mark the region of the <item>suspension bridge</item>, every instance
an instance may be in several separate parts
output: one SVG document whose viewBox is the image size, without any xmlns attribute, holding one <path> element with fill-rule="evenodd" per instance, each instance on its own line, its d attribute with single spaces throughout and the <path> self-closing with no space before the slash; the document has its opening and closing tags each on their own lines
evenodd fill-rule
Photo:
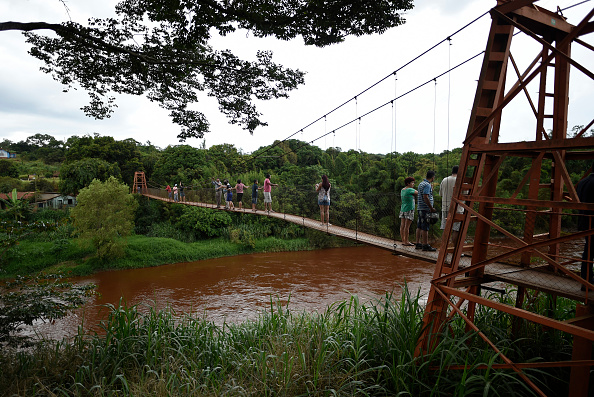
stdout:
<svg viewBox="0 0 594 397">
<path fill-rule="evenodd" d="M 274 207 L 279 211 L 267 211 L 260 209 L 242 208 L 228 209 L 224 206 L 217 206 L 214 200 L 214 193 L 212 188 L 195 189 L 185 189 L 186 201 L 174 201 L 165 189 L 147 187 L 144 173 L 138 171 L 135 176 L 135 186 L 136 192 L 154 200 L 209 209 L 215 211 L 223 211 L 252 216 L 262 216 L 281 220 L 297 225 L 363 244 L 390 251 L 395 255 L 399 255 L 431 263 L 437 263 L 439 257 L 440 249 L 434 252 L 421 250 L 411 246 L 405 246 L 397 239 L 366 232 L 374 230 L 373 225 L 361 221 L 354 224 L 354 229 L 335 223 L 341 220 L 333 217 L 332 224 L 323 224 L 317 219 L 313 218 L 314 214 L 310 212 L 308 216 L 304 214 L 291 214 L 282 212 L 284 195 L 279 193 L 273 196 Z M 503 283 L 528 286 L 539 291 L 578 300 L 583 300 L 587 293 L 581 290 L 580 282 L 564 275 L 548 272 L 545 267 L 539 268 L 519 268 L 512 264 L 503 261 L 489 264 L 485 269 L 485 275 L 491 283 L 495 283 L 495 291 L 504 288 Z M 471 255 L 473 244 L 464 244 L 465 255 L 460 258 L 459 266 L 462 270 L 471 266 Z M 457 281 L 457 286 L 476 284 L 476 278 L 464 277 Z M 453 247 L 448 247 L 446 259 L 451 264 Z M 355 208 L 355 213 L 350 213 L 351 219 L 361 219 Z M 333 206 L 340 208 L 339 200 L 334 199 Z M 311 193 L 311 201 L 314 202 L 317 194 Z M 575 251 L 574 247 L 570 245 L 566 249 Z M 577 267 L 572 270 L 577 271 Z"/>
<path fill-rule="evenodd" d="M 592 55 L 594 46 L 583 38 L 594 31 L 594 9 L 590 9 L 577 25 L 569 24 L 561 9 L 554 12 L 534 5 L 532 0 L 500 0 L 489 13 L 492 20 L 460 161 L 458 175 L 441 243 L 450 241 L 456 223 L 460 225 L 460 236 L 452 246 L 433 252 L 420 251 L 397 243 L 395 230 L 388 237 L 381 229 L 365 223 L 363 217 L 353 209 L 346 218 L 327 226 L 314 219 L 315 212 L 297 214 L 282 210 L 283 204 L 278 195 L 276 203 L 277 212 L 241 210 L 241 214 L 271 217 L 391 251 L 396 254 L 436 263 L 424 319 L 425 330 L 418 343 L 418 353 L 431 351 L 438 337 L 437 330 L 443 329 L 456 314 L 489 345 L 503 362 L 497 366 L 515 371 L 538 396 L 547 396 L 524 372 L 523 368 L 548 367 L 571 367 L 569 396 L 587 397 L 594 337 L 594 308 L 592 275 L 594 227 L 576 232 L 575 220 L 578 215 L 592 222 L 594 202 L 582 202 L 567 167 L 569 161 L 594 160 L 594 138 L 587 134 L 594 121 L 587 120 L 573 136 L 568 137 L 569 85 L 570 70 L 585 78 L 589 85 L 594 79 L 594 74 L 586 64 L 572 57 L 576 46 Z M 479 329 L 474 320 L 477 305 L 487 306 L 542 326 L 571 334 L 573 338 L 572 360 L 546 363 L 514 363 Z M 522 139 L 525 132 L 513 124 L 511 142 L 500 141 L 504 110 L 524 95 L 528 107 L 526 114 L 534 117 L 530 139 Z M 537 313 L 529 303 L 530 294 L 546 293 L 553 296 L 548 300 L 552 306 L 559 296 L 576 301 L 575 318 L 560 320 Z M 528 158 L 533 162 L 511 197 L 499 191 L 501 166 L 518 158 Z M 513 55 L 512 39 L 519 33 L 532 40 L 536 48 L 533 61 L 522 71 Z M 495 286 L 515 286 L 515 305 L 504 304 L 481 292 Z M 170 201 L 165 190 L 148 188 L 142 173 L 135 180 L 135 189 L 151 199 Z M 201 191 L 180 204 L 219 210 Z M 350 124 L 357 123 L 371 111 L 307 143 L 312 143 Z M 493 231 L 505 237 L 505 241 L 493 239 Z M 391 106 L 399 96 L 378 107 Z M 584 169 L 583 181 L 594 169 Z M 520 223 L 521 233 L 512 227 Z M 506 82 L 515 81 L 506 91 Z M 258 154 L 262 155 L 283 141 Z M 544 167 L 550 169 L 550 175 L 543 172 Z M 462 364 L 451 370 L 467 368 Z M 579 276 L 580 265 L 585 278 Z M 327 114 L 315 121 L 326 120 Z"/>
</svg>

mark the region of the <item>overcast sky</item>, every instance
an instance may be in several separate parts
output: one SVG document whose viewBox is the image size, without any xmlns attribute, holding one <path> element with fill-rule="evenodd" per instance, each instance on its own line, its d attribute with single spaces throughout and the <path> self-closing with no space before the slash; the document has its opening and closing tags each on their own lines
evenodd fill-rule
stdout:
<svg viewBox="0 0 594 397">
<path fill-rule="evenodd" d="M 420 153 L 440 152 L 448 148 L 460 147 L 465 136 L 482 60 L 480 56 L 452 72 L 432 81 L 447 70 L 484 50 L 490 23 L 489 14 L 453 37 L 450 45 L 444 43 L 364 94 L 357 95 L 486 12 L 495 5 L 496 1 L 444 0 L 418 0 L 414 9 L 405 15 L 407 23 L 378 36 L 350 37 L 343 43 L 325 48 L 305 47 L 300 38 L 287 42 L 249 37 L 245 31 L 211 41 L 216 49 L 230 49 L 244 59 L 254 59 L 257 50 L 273 50 L 275 62 L 307 72 L 304 85 L 291 93 L 290 98 L 258 103 L 259 109 L 269 126 L 257 129 L 252 135 L 238 127 L 228 124 L 227 119 L 218 112 L 216 103 L 205 95 L 195 106 L 205 113 L 211 124 L 211 130 L 204 138 L 207 146 L 230 142 L 247 153 L 297 132 L 295 139 L 311 141 L 332 130 L 336 132 L 314 142 L 323 149 L 334 146 L 343 150 L 356 149 L 374 153 L 414 151 Z M 0 32 L 0 137 L 18 141 L 37 133 L 49 134 L 59 139 L 96 133 L 121 139 L 132 138 L 143 143 L 148 141 L 160 147 L 180 144 L 176 137 L 180 128 L 170 121 L 166 111 L 142 97 L 117 96 L 118 107 L 110 119 L 96 120 L 86 117 L 79 108 L 87 104 L 87 95 L 81 91 L 62 92 L 63 87 L 38 69 L 42 64 L 28 55 L 23 35 L 18 32 Z M 70 18 L 59 0 L 3 0 L 0 4 L 0 21 L 32 21 L 63 22 Z M 592 118 L 592 104 L 594 100 L 594 83 L 573 68 L 571 76 L 569 126 L 588 124 Z M 533 139 L 535 126 L 527 100 L 520 98 L 503 113 L 502 140 Z M 83 23 L 89 17 L 107 17 L 112 15 L 115 1 L 66 0 L 72 20 Z M 522 69 L 529 64 L 541 48 L 523 35 L 514 37 L 512 53 Z M 569 23 L 577 24 L 592 7 L 591 2 L 564 11 Z M 594 71 L 594 54 L 575 45 L 571 55 L 589 69 Z M 338 128 L 428 81 L 426 85 L 358 121 Z M 580 2 L 544 0 L 536 4 L 549 9 L 564 8 Z M 322 116 L 357 96 L 339 111 Z M 186 144 L 200 146 L 203 140 L 189 139 Z M 592 34 L 582 39 L 594 46 Z M 321 117 L 320 121 L 300 132 L 301 129 Z M 537 91 L 534 84 L 531 89 L 534 99 Z"/>
</svg>

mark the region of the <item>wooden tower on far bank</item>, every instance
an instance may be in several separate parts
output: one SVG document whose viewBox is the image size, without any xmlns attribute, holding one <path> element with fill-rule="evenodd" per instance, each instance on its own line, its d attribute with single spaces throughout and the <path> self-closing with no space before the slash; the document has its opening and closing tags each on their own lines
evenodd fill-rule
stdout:
<svg viewBox="0 0 594 397">
<path fill-rule="evenodd" d="M 462 155 L 451 207 L 442 241 L 449 242 L 454 222 L 460 222 L 460 239 L 452 248 L 440 249 L 424 319 L 426 330 L 419 343 L 419 350 L 431 350 L 435 338 L 430 336 L 444 325 L 454 315 L 462 316 L 469 329 L 479 330 L 474 323 L 475 305 L 484 305 L 516 316 L 516 323 L 526 320 L 569 333 L 574 336 L 574 353 L 571 361 L 537 364 L 541 366 L 571 366 L 570 396 L 587 396 L 589 372 L 594 363 L 590 354 L 594 337 L 594 286 L 578 276 L 584 237 L 594 235 L 594 230 L 576 232 L 575 223 L 577 210 L 594 210 L 594 204 L 580 202 L 566 166 L 571 161 L 594 159 L 594 137 L 587 136 L 594 120 L 583 120 L 585 127 L 568 138 L 569 81 L 570 71 L 585 76 L 592 92 L 594 75 L 587 65 L 582 65 L 571 57 L 572 45 L 578 45 L 594 53 L 594 46 L 581 38 L 594 30 L 594 8 L 575 26 L 567 23 L 561 12 L 553 12 L 540 8 L 530 0 L 499 1 L 491 11 L 492 22 Z M 535 114 L 531 140 L 524 141 L 502 142 L 500 133 L 502 118 L 507 106 L 521 95 L 528 104 L 527 112 Z M 531 312 L 525 297 L 540 293 L 550 294 L 552 303 L 559 295 L 577 301 L 576 318 L 564 322 Z M 503 197 L 498 191 L 501 165 L 518 158 L 531 159 L 532 164 L 511 197 Z M 531 38 L 538 49 L 531 64 L 522 73 L 511 52 L 515 31 Z M 502 283 L 518 286 L 515 306 L 503 304 L 480 294 L 487 284 Z M 515 364 L 501 353 L 502 365 L 515 371 L 540 395 L 546 395 L 524 375 L 522 369 L 532 364 Z M 516 80 L 506 93 L 506 77 L 515 76 Z M 505 236 L 505 242 L 497 244 L 492 238 L 494 233 Z M 526 131 L 509 131 L 514 136 L 526 136 Z M 528 86 L 536 87 L 537 96 L 531 97 Z M 498 351 L 483 333 L 478 333 L 485 341 Z M 583 168 L 583 177 L 592 171 Z M 474 241 L 471 246 L 465 245 L 465 241 Z"/>
</svg>

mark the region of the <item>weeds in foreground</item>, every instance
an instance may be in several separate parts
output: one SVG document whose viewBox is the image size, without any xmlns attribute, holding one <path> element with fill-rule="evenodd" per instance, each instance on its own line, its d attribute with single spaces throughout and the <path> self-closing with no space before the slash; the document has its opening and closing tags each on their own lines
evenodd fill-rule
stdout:
<svg viewBox="0 0 594 397">
<path fill-rule="evenodd" d="M 513 371 L 492 369 L 492 364 L 499 362 L 497 355 L 483 345 L 471 334 L 465 334 L 462 325 L 453 321 L 451 329 L 440 337 L 440 343 L 431 354 L 417 358 L 414 353 L 422 324 L 423 309 L 419 304 L 419 295 L 411 295 L 406 286 L 399 300 L 390 293 L 378 301 L 362 304 L 356 296 L 331 306 L 323 313 L 292 313 L 288 307 L 272 299 L 269 308 L 254 320 L 219 327 L 203 319 L 188 315 L 179 315 L 170 309 L 141 314 L 136 307 L 112 306 L 109 316 L 102 325 L 104 333 L 91 335 L 79 334 L 72 342 L 46 343 L 31 351 L 0 354 L 0 387 L 8 395 L 31 395 L 118 396 L 123 395 L 188 396 L 328 396 L 381 395 L 414 396 L 533 395 L 531 391 Z M 496 341 L 506 353 L 522 357 L 518 344 L 504 338 Z M 527 375 L 540 384 L 550 374 L 527 370 Z M 448 365 L 467 364 L 467 370 L 448 370 Z M 507 329 L 507 323 L 495 321 L 490 327 Z M 507 335 L 499 329 L 494 335 Z M 477 369 L 484 363 L 489 369 Z M 481 312 L 486 317 L 493 313 Z"/>
</svg>

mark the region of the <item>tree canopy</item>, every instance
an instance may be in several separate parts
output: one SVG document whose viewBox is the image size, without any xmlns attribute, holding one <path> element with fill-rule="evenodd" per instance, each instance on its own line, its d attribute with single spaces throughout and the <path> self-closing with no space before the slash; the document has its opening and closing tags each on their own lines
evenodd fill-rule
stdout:
<svg viewBox="0 0 594 397">
<path fill-rule="evenodd" d="M 258 51 L 255 61 L 241 60 L 230 51 L 214 49 L 209 43 L 214 33 L 224 36 L 243 28 L 256 37 L 272 36 L 285 41 L 301 36 L 306 45 L 325 46 L 341 42 L 347 36 L 380 33 L 406 22 L 400 12 L 412 9 L 413 0 L 350 0 L 328 1 L 290 0 L 191 0 L 167 1 L 145 0 L 121 0 L 116 7 L 116 18 L 91 18 L 86 25 L 72 21 L 56 24 L 41 22 L 0 22 L 0 31 L 15 30 L 23 31 L 32 47 L 29 54 L 46 63 L 42 70 L 64 85 L 66 91 L 80 86 L 87 91 L 91 102 L 82 108 L 87 115 L 100 119 L 109 117 L 115 106 L 115 94 L 144 95 L 170 112 L 170 118 L 182 128 L 177 138 L 202 137 L 209 129 L 208 120 L 202 112 L 189 106 L 198 101 L 200 91 L 217 99 L 221 112 L 227 116 L 232 124 L 238 124 L 251 133 L 258 127 L 266 125 L 253 101 L 284 97 L 304 82 L 304 72 L 273 63 L 271 51 Z"/>
<path fill-rule="evenodd" d="M 134 227 L 134 214 L 137 204 L 133 197 L 128 191 L 128 187 L 112 176 L 104 182 L 94 179 L 88 187 L 82 189 L 78 196 L 78 205 L 72 209 L 71 213 L 76 231 L 81 239 L 90 241 L 97 250 L 98 258 L 104 258 L 115 257 L 121 254 L 125 245 L 123 239 L 131 233 Z"/>
</svg>

